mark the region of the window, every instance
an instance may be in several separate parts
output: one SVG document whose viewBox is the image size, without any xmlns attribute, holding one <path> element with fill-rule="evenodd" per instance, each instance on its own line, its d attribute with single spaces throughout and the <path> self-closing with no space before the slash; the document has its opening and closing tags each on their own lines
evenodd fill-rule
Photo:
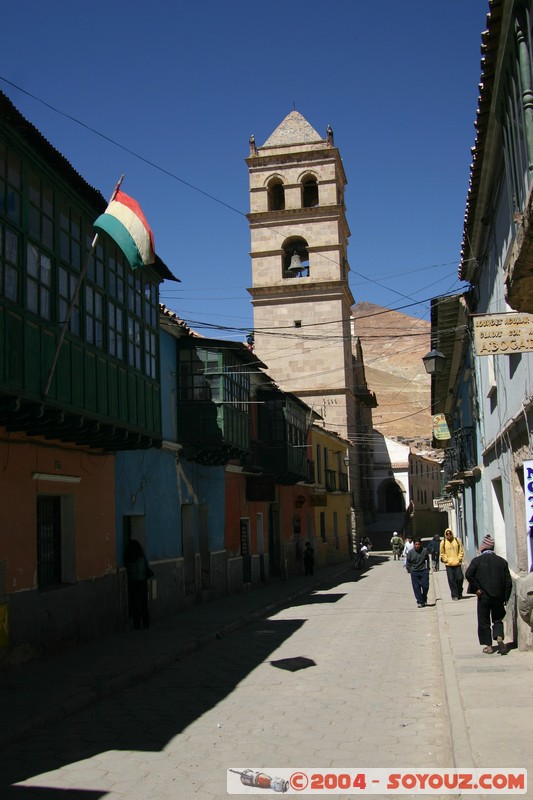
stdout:
<svg viewBox="0 0 533 800">
<path fill-rule="evenodd" d="M 19 238 L 17 234 L 9 228 L 0 222 L 0 295 L 16 303 L 19 298 Z"/>
<path fill-rule="evenodd" d="M 88 284 L 85 288 L 85 338 L 88 343 L 102 349 L 104 346 L 103 318 L 104 314 L 103 310 L 104 306 L 103 295 L 94 289 Z"/>
<path fill-rule="evenodd" d="M 321 445 L 317 443 L 316 447 L 317 451 L 317 456 L 316 460 L 317 466 L 317 482 L 322 484 L 322 458 Z"/>
<path fill-rule="evenodd" d="M 326 542 L 326 531 L 325 512 L 321 511 L 320 514 L 319 520 L 320 528 L 320 535 L 323 542 Z"/>
<path fill-rule="evenodd" d="M 88 262 L 87 277 L 93 284 L 103 289 L 104 287 L 104 250 L 102 241 L 99 239 Z M 90 252 L 93 240 L 88 234 L 86 240 L 85 252 Z"/>
<path fill-rule="evenodd" d="M 7 221 L 20 225 L 21 219 L 21 161 L 14 153 L 6 149 L 4 145 L 0 143 L 0 216 L 5 217 Z"/>
<path fill-rule="evenodd" d="M 123 359 L 124 355 L 123 344 L 123 312 L 121 308 L 111 301 L 108 304 L 108 353 L 118 359 Z"/>
<path fill-rule="evenodd" d="M 52 265 L 50 257 L 45 254 L 32 244 L 28 243 L 27 250 L 26 304 L 28 309 L 38 315 L 46 319 L 51 319 L 51 298 L 52 276 Z"/>
<path fill-rule="evenodd" d="M 302 207 L 307 208 L 315 207 L 319 205 L 318 184 L 315 176 L 306 176 L 302 182 Z"/>
<path fill-rule="evenodd" d="M 61 266 L 58 272 L 58 287 L 59 309 L 59 323 L 62 324 L 66 321 L 70 306 L 77 284 L 77 276 L 69 272 L 65 267 Z M 79 336 L 80 330 L 79 298 L 78 297 L 70 313 L 68 329 L 74 335 Z"/>
<path fill-rule="evenodd" d="M 281 178 L 272 178 L 268 184 L 267 192 L 268 194 L 268 210 L 270 211 L 285 210 L 285 202 L 284 187 Z"/>
<path fill-rule="evenodd" d="M 37 569 L 38 585 L 40 589 L 50 587 L 61 583 L 62 577 L 61 511 L 61 498 L 57 496 L 37 496 Z"/>
<path fill-rule="evenodd" d="M 76 272 L 80 272 L 82 257 L 81 232 L 81 216 L 73 211 L 68 204 L 62 203 L 60 211 L 60 257 L 63 262 Z"/>
<path fill-rule="evenodd" d="M 508 73 L 507 82 L 502 93 L 504 104 L 500 111 L 502 122 L 503 146 L 506 168 L 506 174 L 512 205 L 512 212 L 520 211 L 524 208 L 529 181 L 528 149 L 526 139 L 526 132 L 527 126 L 524 119 L 524 107 L 523 103 L 524 89 L 521 78 L 519 56 L 516 51 L 511 54 L 508 66 Z M 529 85 L 531 78 L 529 73 L 526 80 Z M 530 54 L 528 54 L 528 73 L 530 69 L 529 62 Z"/>
<path fill-rule="evenodd" d="M 128 364 L 137 370 L 141 370 L 141 357 L 142 353 L 141 348 L 141 329 L 140 322 L 135 319 L 128 313 L 127 318 L 128 353 Z"/>
<path fill-rule="evenodd" d="M 156 379 L 156 334 L 145 328 L 145 372 L 147 376 Z"/>
<path fill-rule="evenodd" d="M 282 268 L 282 278 L 289 278 L 308 277 L 310 273 L 309 266 L 309 260 L 308 245 L 305 239 L 298 237 L 291 237 L 283 243 Z M 298 258 L 293 260 L 294 255 Z"/>
<path fill-rule="evenodd" d="M 45 248 L 52 251 L 54 246 L 53 195 L 51 188 L 44 183 L 39 176 L 34 173 L 30 173 L 29 180 L 29 197 L 28 220 L 28 229 L 30 236 Z"/>
</svg>

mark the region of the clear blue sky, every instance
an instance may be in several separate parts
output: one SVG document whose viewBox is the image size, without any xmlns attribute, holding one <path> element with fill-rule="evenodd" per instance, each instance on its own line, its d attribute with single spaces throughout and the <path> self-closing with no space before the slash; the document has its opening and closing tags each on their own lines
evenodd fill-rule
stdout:
<svg viewBox="0 0 533 800">
<path fill-rule="evenodd" d="M 0 56 L 0 89 L 90 183 L 108 197 L 121 173 L 125 173 L 124 190 L 139 201 L 154 231 L 156 251 L 182 283 L 162 285 L 161 301 L 206 335 L 243 339 L 223 327 L 252 327 L 250 258 L 248 173 L 245 162 L 251 132 L 260 146 L 294 106 L 323 136 L 330 123 L 349 179 L 345 198 L 351 235 L 349 251 L 353 297 L 428 319 L 427 298 L 461 288 L 457 277 L 480 73 L 480 44 L 488 10 L 488 0 L 382 0 L 271 0 L 266 4 L 235 0 L 154 0 L 150 3 L 120 0 L 83 4 L 66 0 L 27 0 L 3 9 L 3 38 Z M 200 326 L 203 321 L 223 328 L 212 332 Z M 38 98 L 63 113 L 58 114 L 34 98 Z M 77 119 L 96 133 L 64 116 Z"/>
</svg>

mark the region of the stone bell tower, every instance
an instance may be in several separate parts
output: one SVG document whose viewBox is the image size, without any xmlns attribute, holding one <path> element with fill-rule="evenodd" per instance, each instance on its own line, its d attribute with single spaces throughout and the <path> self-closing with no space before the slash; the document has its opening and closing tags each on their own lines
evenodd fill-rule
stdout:
<svg viewBox="0 0 533 800">
<path fill-rule="evenodd" d="M 253 136 L 250 141 L 250 155 L 247 161 L 250 179 L 250 212 L 248 216 L 251 233 L 252 283 L 250 291 L 254 313 L 255 352 L 267 366 L 268 373 L 283 390 L 293 392 L 322 416 L 324 426 L 348 439 L 355 439 L 355 409 L 352 353 L 351 306 L 355 303 L 348 284 L 347 244 L 350 233 L 345 216 L 344 193 L 346 178 L 338 149 L 334 146 L 333 132 L 329 126 L 323 139 L 299 112 L 291 111 L 262 146 L 257 148 Z"/>
</svg>

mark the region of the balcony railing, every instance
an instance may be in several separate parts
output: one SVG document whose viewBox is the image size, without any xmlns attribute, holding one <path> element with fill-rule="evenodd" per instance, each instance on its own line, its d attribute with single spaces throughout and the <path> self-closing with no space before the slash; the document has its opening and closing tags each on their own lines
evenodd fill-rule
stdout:
<svg viewBox="0 0 533 800">
<path fill-rule="evenodd" d="M 468 476 L 477 464 L 476 449 L 475 432 L 473 427 L 466 427 L 454 431 L 450 444 L 445 453 L 443 463 L 443 480 L 444 486 L 455 480 L 460 480 Z"/>
</svg>

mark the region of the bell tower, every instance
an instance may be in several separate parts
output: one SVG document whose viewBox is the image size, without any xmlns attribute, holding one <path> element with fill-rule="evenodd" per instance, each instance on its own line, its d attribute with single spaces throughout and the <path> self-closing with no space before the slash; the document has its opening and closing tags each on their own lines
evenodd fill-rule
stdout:
<svg viewBox="0 0 533 800">
<path fill-rule="evenodd" d="M 338 149 L 334 146 L 333 131 L 329 127 L 323 139 L 299 112 L 291 111 L 262 146 L 257 147 L 252 136 L 247 162 L 250 179 L 250 212 L 248 216 L 251 234 L 252 283 L 250 290 L 254 312 L 254 350 L 267 366 L 268 373 L 283 390 L 294 393 L 322 416 L 324 426 L 348 439 L 354 439 L 356 431 L 352 345 L 351 306 L 355 303 L 348 284 L 347 244 L 350 233 L 346 219 L 344 201 L 345 174 Z"/>
</svg>

